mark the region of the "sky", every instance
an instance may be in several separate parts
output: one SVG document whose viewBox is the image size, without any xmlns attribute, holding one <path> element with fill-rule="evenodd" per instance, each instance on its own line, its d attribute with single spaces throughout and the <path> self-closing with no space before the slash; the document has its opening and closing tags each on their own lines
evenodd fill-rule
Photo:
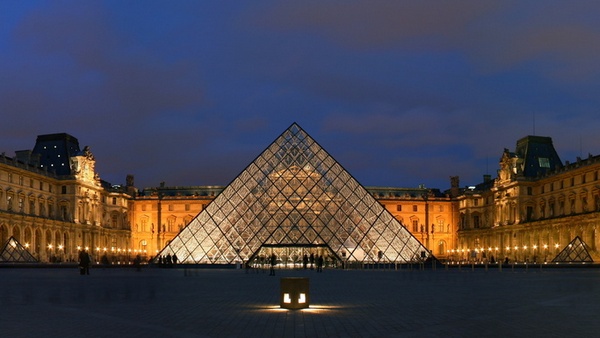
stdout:
<svg viewBox="0 0 600 338">
<path fill-rule="evenodd" d="M 296 122 L 364 186 L 450 188 L 450 176 L 459 176 L 461 187 L 481 183 L 484 174 L 495 176 L 504 147 L 514 151 L 518 139 L 529 135 L 550 136 L 563 162 L 600 153 L 600 1 L 398 1 L 257 0 L 253 1 L 32 1 L 0 0 L 0 151 L 11 157 L 18 150 L 33 149 L 37 135 L 67 132 L 92 149 L 100 178 L 114 184 L 123 184 L 128 173 L 134 175 L 136 187 L 175 186 L 227 185 L 292 123 Z"/>
</svg>

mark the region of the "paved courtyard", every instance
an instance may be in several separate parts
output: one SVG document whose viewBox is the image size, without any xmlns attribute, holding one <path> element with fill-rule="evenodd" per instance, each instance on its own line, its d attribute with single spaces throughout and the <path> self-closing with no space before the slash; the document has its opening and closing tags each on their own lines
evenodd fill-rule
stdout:
<svg viewBox="0 0 600 338">
<path fill-rule="evenodd" d="M 90 276 L 80 276 L 76 268 L 7 269 L 0 269 L 0 336 L 5 337 L 476 337 L 541 337 L 596 336 L 600 330 L 598 315 L 600 308 L 600 269 L 506 269 L 502 271 L 478 269 L 397 270 L 326 270 L 323 274 L 313 271 L 278 270 L 275 278 L 266 273 L 210 269 L 195 270 L 146 268 L 139 273 L 132 269 L 92 269 Z M 285 310 L 279 308 L 279 279 L 285 276 L 306 276 L 310 278 L 311 308 L 303 310 Z"/>
</svg>

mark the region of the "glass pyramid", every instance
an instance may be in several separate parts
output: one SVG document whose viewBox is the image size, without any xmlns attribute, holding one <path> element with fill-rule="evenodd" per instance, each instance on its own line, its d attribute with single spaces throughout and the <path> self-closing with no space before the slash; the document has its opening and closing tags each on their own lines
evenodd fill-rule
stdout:
<svg viewBox="0 0 600 338">
<path fill-rule="evenodd" d="M 11 236 L 4 246 L 0 252 L 0 263 L 34 263 L 38 261 L 36 260 L 26 248 L 19 243 L 15 238 Z"/>
<path fill-rule="evenodd" d="M 583 242 L 579 236 L 576 236 L 551 262 L 558 263 L 579 263 L 588 262 L 592 264 L 593 260 L 586 247 L 587 245 Z"/>
<path fill-rule="evenodd" d="M 349 263 L 392 262 L 401 263 L 422 261 L 430 256 L 428 250 L 331 156 L 301 128 L 295 122 L 286 130 L 243 171 L 161 251 L 159 255 L 175 254 L 181 263 L 195 263 L 228 264 L 241 261 L 250 263 L 263 261 L 272 254 L 277 254 L 279 263 L 299 263 L 304 255 L 313 254 L 322 255 L 329 264 Z"/>
</svg>

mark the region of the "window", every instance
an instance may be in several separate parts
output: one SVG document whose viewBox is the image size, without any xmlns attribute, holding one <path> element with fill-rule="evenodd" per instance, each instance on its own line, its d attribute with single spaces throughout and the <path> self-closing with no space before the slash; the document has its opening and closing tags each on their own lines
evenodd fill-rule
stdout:
<svg viewBox="0 0 600 338">
<path fill-rule="evenodd" d="M 19 176 L 19 185 L 21 185 L 22 187 L 23 183 L 23 176 Z"/>
<path fill-rule="evenodd" d="M 42 190 L 43 190 L 43 183 L 41 180 L 39 183 L 39 189 Z"/>
<path fill-rule="evenodd" d="M 582 184 L 585 183 L 586 183 L 586 174 L 582 174 Z"/>
<path fill-rule="evenodd" d="M 478 206 L 479 204 L 479 198 L 478 200 L 477 198 L 473 200 L 473 206 Z"/>
<path fill-rule="evenodd" d="M 539 160 L 539 166 L 542 168 L 550 168 L 550 166 L 549 159 L 547 158 L 540 157 Z"/>
<path fill-rule="evenodd" d="M 175 225 L 176 217 L 172 216 L 174 217 L 169 217 L 167 221 L 168 229 L 166 229 L 170 232 L 176 231 L 175 230 Z"/>
<path fill-rule="evenodd" d="M 532 187 L 527 187 L 527 195 L 533 195 L 533 191 Z"/>
<path fill-rule="evenodd" d="M 142 211 L 146 211 L 146 206 L 144 203 L 142 206 L 141 204 L 141 209 Z"/>
<path fill-rule="evenodd" d="M 396 210 L 396 211 L 400 211 L 398 212 L 402 211 L 402 205 L 397 205 Z"/>
<path fill-rule="evenodd" d="M 118 198 L 114 197 L 112 199 L 112 204 L 115 205 L 117 204 L 117 199 Z"/>
<path fill-rule="evenodd" d="M 440 205 L 438 211 L 439 212 L 443 212 L 444 210 L 444 206 L 442 205 Z"/>
<path fill-rule="evenodd" d="M 418 220 L 414 219 L 416 220 L 412 220 L 413 230 L 414 233 L 418 233 L 419 232 L 418 221 Z"/>
<path fill-rule="evenodd" d="M 61 185 L 61 194 L 66 194 L 67 192 L 67 187 L 63 185 L 62 187 Z"/>
<path fill-rule="evenodd" d="M 480 226 L 480 219 L 479 215 L 474 215 L 473 218 L 473 222 L 474 228 L 479 228 Z"/>
<path fill-rule="evenodd" d="M 13 200 L 11 195 L 7 195 L 7 209 L 8 211 L 12 211 L 13 207 L 12 202 Z"/>
<path fill-rule="evenodd" d="M 189 204 L 185 204 L 185 211 L 189 211 L 190 209 L 190 205 Z"/>
<path fill-rule="evenodd" d="M 418 206 L 417 205 L 413 205 L 413 212 L 417 212 L 418 210 Z"/>
<path fill-rule="evenodd" d="M 169 206 L 168 204 L 168 209 L 169 211 L 173 211 L 174 209 L 174 207 L 171 203 Z"/>
</svg>

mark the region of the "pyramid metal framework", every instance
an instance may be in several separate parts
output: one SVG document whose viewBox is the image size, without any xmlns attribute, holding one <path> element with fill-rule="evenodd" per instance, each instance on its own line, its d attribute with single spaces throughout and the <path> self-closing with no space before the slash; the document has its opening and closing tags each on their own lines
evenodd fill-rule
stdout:
<svg viewBox="0 0 600 338">
<path fill-rule="evenodd" d="M 280 260 L 298 262 L 304 254 L 318 250 L 333 262 L 420 262 L 430 257 L 430 252 L 331 156 L 298 125 L 294 123 L 286 130 L 244 170 L 159 253 L 157 257 L 175 253 L 180 263 L 194 263 L 229 264 L 240 261 L 253 262 L 273 253 L 273 249 L 279 249 Z"/>
<path fill-rule="evenodd" d="M 39 261 L 36 258 L 32 256 L 26 248 L 18 242 L 12 235 L 0 251 L 0 263 L 34 263 Z"/>
<path fill-rule="evenodd" d="M 551 261 L 557 263 L 592 263 L 593 259 L 586 248 L 588 246 L 581 239 L 578 235 Z"/>
</svg>

